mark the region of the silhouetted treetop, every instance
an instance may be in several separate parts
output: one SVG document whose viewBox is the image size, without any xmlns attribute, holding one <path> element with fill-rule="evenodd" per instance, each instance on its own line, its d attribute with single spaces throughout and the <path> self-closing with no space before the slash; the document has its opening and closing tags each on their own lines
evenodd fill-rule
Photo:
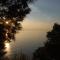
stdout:
<svg viewBox="0 0 60 60">
<path fill-rule="evenodd" d="M 55 23 L 52 30 L 51 31 L 47 33 L 47 38 L 48 38 L 47 42 L 46 42 L 44 47 L 39 47 L 33 54 L 33 60 L 60 60 L 60 25 L 56 23 Z"/>
<path fill-rule="evenodd" d="M 19 20 L 23 20 L 23 19 L 26 15 L 27 14 L 30 12 L 30 8 L 29 8 L 28 4 L 34 0 L 0 0 L 0 17 L 3 18 L 3 17 L 13 19 L 14 18 L 18 18 Z"/>
<path fill-rule="evenodd" d="M 52 31 L 48 32 L 47 36 L 49 40 L 56 41 L 56 42 L 60 42 L 60 25 L 56 23 L 55 23 L 53 27 Z"/>
<path fill-rule="evenodd" d="M 17 30 L 21 30 L 22 26 L 21 28 L 21 25 L 20 21 L 23 21 L 24 17 L 26 17 L 26 15 L 30 13 L 31 9 L 30 9 L 28 4 L 34 1 L 32 0 L 0 0 L 0 32 L 1 30 L 0 36 L 1 40 L 4 39 L 4 40 L 15 39 L 14 36 L 17 31 Z M 2 32 L 3 31 L 5 32 Z"/>
</svg>

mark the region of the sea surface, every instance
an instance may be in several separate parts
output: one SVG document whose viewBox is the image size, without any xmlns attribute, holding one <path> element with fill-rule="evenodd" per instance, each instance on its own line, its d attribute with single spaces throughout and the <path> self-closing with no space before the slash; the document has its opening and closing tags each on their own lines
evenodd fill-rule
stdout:
<svg viewBox="0 0 60 60">
<path fill-rule="evenodd" d="M 47 36 L 47 33 L 49 30 L 40 29 L 42 30 L 38 29 L 23 29 L 19 31 L 15 36 L 15 40 L 13 40 L 13 41 L 9 43 L 5 43 L 6 47 L 5 51 L 7 51 L 6 56 L 10 57 L 11 59 L 11 56 L 15 56 L 14 55 L 18 56 L 22 53 L 23 53 L 29 57 L 31 58 L 33 54 L 33 52 L 36 52 L 34 51 L 40 47 L 44 46 L 45 42 L 46 44 L 47 39 L 46 34 Z"/>
</svg>

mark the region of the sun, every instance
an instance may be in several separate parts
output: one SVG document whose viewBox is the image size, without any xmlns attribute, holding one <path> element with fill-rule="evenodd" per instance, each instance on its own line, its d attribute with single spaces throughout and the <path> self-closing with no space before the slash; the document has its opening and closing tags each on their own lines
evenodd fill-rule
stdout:
<svg viewBox="0 0 60 60">
<path fill-rule="evenodd" d="M 5 47 L 8 48 L 10 47 L 10 44 L 9 43 L 5 43 Z"/>
<path fill-rule="evenodd" d="M 4 23 L 9 24 L 9 22 L 7 21 Z"/>
</svg>

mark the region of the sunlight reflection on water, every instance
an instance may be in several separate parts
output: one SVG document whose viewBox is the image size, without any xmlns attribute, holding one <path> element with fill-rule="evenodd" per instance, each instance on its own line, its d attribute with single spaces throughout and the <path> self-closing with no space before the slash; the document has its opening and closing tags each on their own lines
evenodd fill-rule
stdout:
<svg viewBox="0 0 60 60">
<path fill-rule="evenodd" d="M 10 44 L 9 42 L 5 42 L 5 49 L 6 47 L 5 51 L 8 53 L 6 54 L 7 56 L 11 53 Z"/>
</svg>

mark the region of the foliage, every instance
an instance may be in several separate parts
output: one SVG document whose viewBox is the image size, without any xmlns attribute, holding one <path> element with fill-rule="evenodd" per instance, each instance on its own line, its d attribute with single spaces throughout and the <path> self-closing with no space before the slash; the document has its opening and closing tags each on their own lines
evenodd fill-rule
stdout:
<svg viewBox="0 0 60 60">
<path fill-rule="evenodd" d="M 19 29 L 20 31 L 22 27 L 21 26 L 20 20 L 21 21 L 23 21 L 24 17 L 26 17 L 26 15 L 30 13 L 31 9 L 30 9 L 28 4 L 31 2 L 33 2 L 33 0 L 0 0 L 0 25 L 1 29 L 0 27 L 1 32 L 0 35 L 1 35 L 0 39 L 1 37 L 5 39 L 4 40 L 16 39 L 15 38 L 15 34 Z M 3 29 L 3 33 L 2 31 Z"/>
<path fill-rule="evenodd" d="M 56 23 L 55 23 L 52 30 L 49 32 L 47 34 L 48 41 L 46 42 L 44 47 L 41 47 L 34 52 L 33 56 L 33 60 L 60 60 L 60 25 Z"/>
</svg>

